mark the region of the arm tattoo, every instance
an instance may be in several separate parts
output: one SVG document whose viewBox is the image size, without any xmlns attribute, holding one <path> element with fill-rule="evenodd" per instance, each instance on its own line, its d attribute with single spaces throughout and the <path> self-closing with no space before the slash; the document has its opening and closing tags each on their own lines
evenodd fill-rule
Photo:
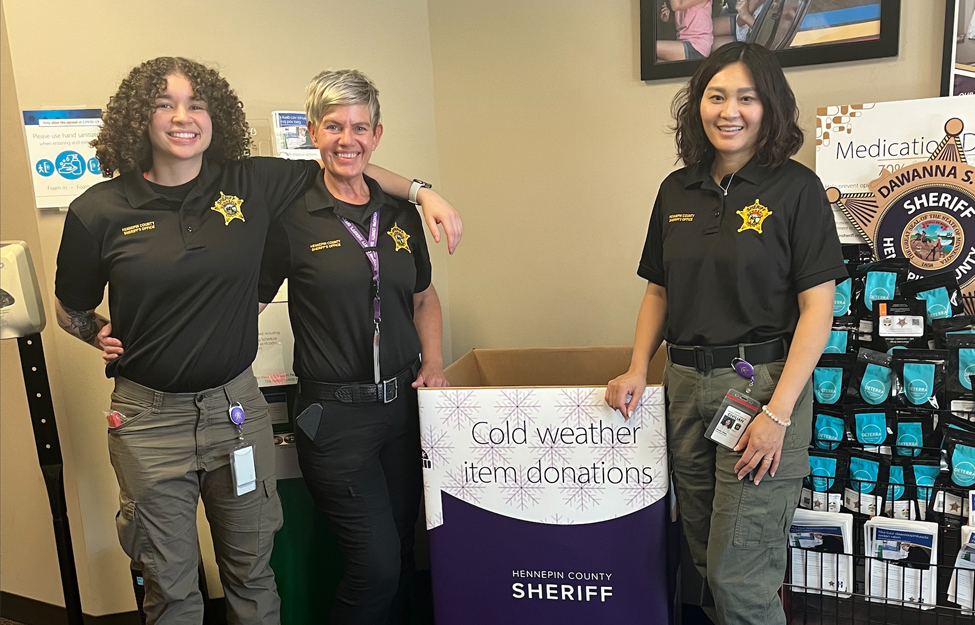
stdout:
<svg viewBox="0 0 975 625">
<path fill-rule="evenodd" d="M 94 310 L 86 311 L 78 311 L 67 307 L 59 303 L 57 311 L 57 318 L 59 326 L 70 334 L 97 348 L 102 348 L 96 335 L 105 324 L 106 320 L 95 314 Z"/>
</svg>

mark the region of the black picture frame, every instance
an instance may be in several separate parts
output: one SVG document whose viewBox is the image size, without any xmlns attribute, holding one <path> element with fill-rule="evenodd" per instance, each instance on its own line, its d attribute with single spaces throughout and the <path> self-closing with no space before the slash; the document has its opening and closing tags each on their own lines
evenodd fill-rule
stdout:
<svg viewBox="0 0 975 625">
<path fill-rule="evenodd" d="M 807 47 L 773 51 L 782 67 L 811 65 L 898 56 L 901 0 L 880 0 L 880 37 L 873 40 L 833 44 L 813 45 Z M 698 60 L 667 62 L 656 62 L 656 48 L 658 17 L 661 0 L 640 0 L 640 25 L 641 79 L 645 81 L 690 76 L 694 73 L 702 61 Z M 818 0 L 804 0 L 812 4 Z"/>
<path fill-rule="evenodd" d="M 958 48 L 958 43 L 956 39 L 959 16 L 958 13 L 962 6 L 958 0 L 946 0 L 941 83 L 941 96 L 946 97 L 959 94 L 953 93 L 953 85 L 955 78 L 956 53 Z M 972 78 L 961 78 L 970 84 Z"/>
</svg>

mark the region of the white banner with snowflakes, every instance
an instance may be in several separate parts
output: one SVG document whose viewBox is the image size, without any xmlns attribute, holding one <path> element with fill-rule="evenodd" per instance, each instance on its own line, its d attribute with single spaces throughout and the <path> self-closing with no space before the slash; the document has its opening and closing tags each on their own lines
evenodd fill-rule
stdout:
<svg viewBox="0 0 975 625">
<path fill-rule="evenodd" d="M 664 420 L 664 392 L 661 386 L 649 386 L 633 416 L 627 419 L 604 403 L 605 388 L 486 388 L 420 389 L 419 396 L 427 527 L 431 530 L 443 524 L 442 492 L 449 494 L 479 508 L 519 520 L 559 525 L 587 524 L 619 518 L 647 507 L 666 496 L 669 483 Z"/>
</svg>

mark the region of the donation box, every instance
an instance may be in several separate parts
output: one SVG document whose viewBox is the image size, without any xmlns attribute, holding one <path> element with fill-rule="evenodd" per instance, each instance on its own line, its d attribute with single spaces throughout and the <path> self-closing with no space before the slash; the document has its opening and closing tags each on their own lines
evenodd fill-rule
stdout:
<svg viewBox="0 0 975 625">
<path fill-rule="evenodd" d="M 627 370 L 631 353 L 630 347 L 592 347 L 586 348 L 473 350 L 446 369 L 451 388 L 420 388 L 419 397 L 426 511 L 436 625 L 491 625 L 517 623 L 564 625 L 603 623 L 668 623 L 672 621 L 673 578 L 668 567 L 669 484 L 665 429 L 665 403 L 661 377 L 666 355 L 661 350 L 650 364 L 649 385 L 635 414 L 627 420 L 603 401 L 607 381 Z"/>
</svg>

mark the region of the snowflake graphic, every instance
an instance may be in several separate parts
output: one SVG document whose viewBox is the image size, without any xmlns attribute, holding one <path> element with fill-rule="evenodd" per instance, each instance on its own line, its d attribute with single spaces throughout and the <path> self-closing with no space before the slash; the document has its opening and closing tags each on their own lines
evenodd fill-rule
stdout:
<svg viewBox="0 0 975 625">
<path fill-rule="evenodd" d="M 534 457 L 544 465 L 557 465 L 570 462 L 571 449 L 563 446 L 560 443 L 547 438 L 544 442 L 529 447 L 536 456 Z"/>
<path fill-rule="evenodd" d="M 666 494 L 668 487 L 666 477 L 661 471 L 654 471 L 652 482 L 646 483 L 632 484 L 628 484 L 621 487 L 621 492 L 625 498 L 627 507 L 634 509 L 641 509 L 657 501 Z"/>
<path fill-rule="evenodd" d="M 473 397 L 474 391 L 443 391 L 436 407 L 437 411 L 442 415 L 445 423 L 454 427 L 459 430 L 464 429 L 478 411 L 480 407 Z"/>
<path fill-rule="evenodd" d="M 526 475 L 526 468 L 522 465 L 519 469 L 519 476 L 521 476 L 518 482 L 513 484 L 507 484 L 501 487 L 502 492 L 505 497 L 505 502 L 509 505 L 514 505 L 520 510 L 525 510 L 540 503 L 542 495 L 545 489 L 545 485 L 528 482 L 522 477 Z"/>
<path fill-rule="evenodd" d="M 667 448 L 666 439 L 664 436 L 654 436 L 646 447 L 647 449 L 651 450 L 650 459 L 655 462 L 667 463 L 667 456 L 668 452 Z"/>
<path fill-rule="evenodd" d="M 574 524 L 573 520 L 567 517 L 560 514 L 554 514 L 546 520 L 542 521 L 550 524 L 563 525 L 570 525 Z"/>
<path fill-rule="evenodd" d="M 485 487 L 484 484 L 467 481 L 464 467 L 458 467 L 455 471 L 446 473 L 444 483 L 443 490 L 455 497 L 460 499 L 469 503 L 479 503 Z"/>
<path fill-rule="evenodd" d="M 447 433 L 434 426 L 428 426 L 421 434 L 421 446 L 423 450 L 427 455 L 429 460 L 432 464 L 432 468 L 436 468 L 444 464 L 448 463 L 450 455 L 454 450 Z"/>
<path fill-rule="evenodd" d="M 665 411 L 664 400 L 664 396 L 661 388 L 655 387 L 651 387 L 646 389 L 638 405 L 629 419 L 629 422 L 635 427 L 642 427 L 646 428 L 652 425 L 662 425 L 664 420 Z"/>
<path fill-rule="evenodd" d="M 589 482 L 575 482 L 575 483 L 563 485 L 559 487 L 563 494 L 566 504 L 579 511 L 584 511 L 594 507 L 598 504 L 603 493 L 603 487 Z"/>
<path fill-rule="evenodd" d="M 433 529 L 442 525 L 443 525 L 443 513 L 437 513 L 427 519 L 427 529 Z"/>
<path fill-rule="evenodd" d="M 512 445 L 506 444 L 496 444 L 490 441 L 486 444 L 472 444 L 470 448 L 473 454 L 478 456 L 477 463 L 483 466 L 489 466 L 493 467 L 502 464 L 507 464 L 513 449 Z"/>
<path fill-rule="evenodd" d="M 534 395 L 534 390 L 528 389 L 501 390 L 502 399 L 494 407 L 508 419 L 512 421 L 512 425 L 519 426 L 534 422 L 535 414 L 541 407 Z"/>
<path fill-rule="evenodd" d="M 614 435 L 613 440 L 592 446 L 592 453 L 596 456 L 596 460 L 604 462 L 609 465 L 615 465 L 626 464 L 630 459 L 630 455 L 634 450 L 633 446 L 621 444 Z"/>
<path fill-rule="evenodd" d="M 560 390 L 560 397 L 554 407 L 562 414 L 562 422 L 568 425 L 585 426 L 598 414 L 602 401 L 595 389 L 574 388 Z"/>
</svg>

